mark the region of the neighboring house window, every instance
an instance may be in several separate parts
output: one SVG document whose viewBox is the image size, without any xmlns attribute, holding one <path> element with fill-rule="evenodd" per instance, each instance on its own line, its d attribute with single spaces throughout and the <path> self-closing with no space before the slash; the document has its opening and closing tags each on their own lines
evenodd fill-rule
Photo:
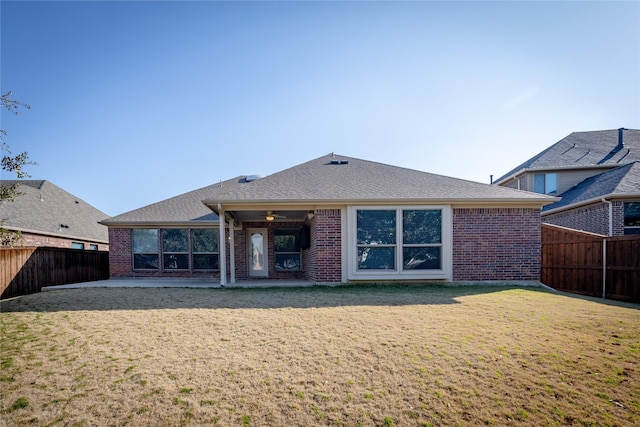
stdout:
<svg viewBox="0 0 640 427">
<path fill-rule="evenodd" d="M 547 173 L 545 174 L 534 174 L 534 192 L 542 194 L 556 194 L 558 189 L 557 184 L 557 173 Z"/>
<path fill-rule="evenodd" d="M 184 270 L 189 268 L 189 252 L 188 229 L 162 229 L 162 236 L 163 269 L 168 270 Z"/>
<path fill-rule="evenodd" d="M 159 269 L 158 238 L 158 229 L 132 229 L 132 244 L 134 269 Z"/>
<path fill-rule="evenodd" d="M 301 270 L 301 248 L 300 229 L 275 229 L 274 234 L 275 270 Z"/>
<path fill-rule="evenodd" d="M 640 234 L 640 202 L 624 202 L 624 234 L 629 235 Z"/>
<path fill-rule="evenodd" d="M 76 242 L 72 242 L 71 244 L 71 248 L 74 249 L 81 249 L 83 250 L 85 248 L 84 243 Z"/>
<path fill-rule="evenodd" d="M 98 249 L 98 245 L 94 244 L 90 244 L 89 246 L 89 250 L 92 250 L 97 251 Z"/>
<path fill-rule="evenodd" d="M 192 260 L 193 269 L 200 270 L 215 270 L 219 269 L 219 255 L 218 257 L 219 238 L 218 229 L 191 229 L 191 238 Z"/>
<path fill-rule="evenodd" d="M 450 222 L 448 218 L 451 210 L 447 207 L 429 208 L 418 207 L 414 208 L 355 208 L 355 264 L 352 273 L 355 277 L 372 277 L 382 275 L 401 275 L 419 277 L 448 277 L 448 257 L 449 240 Z"/>
</svg>

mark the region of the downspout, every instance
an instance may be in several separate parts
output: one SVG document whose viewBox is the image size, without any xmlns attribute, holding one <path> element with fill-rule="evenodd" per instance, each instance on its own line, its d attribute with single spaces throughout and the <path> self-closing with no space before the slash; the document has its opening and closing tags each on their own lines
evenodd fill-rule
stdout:
<svg viewBox="0 0 640 427">
<path fill-rule="evenodd" d="M 605 199 L 607 198 L 603 197 L 602 197 L 601 201 L 604 203 L 608 204 L 609 208 L 608 211 L 609 227 L 608 232 L 608 236 L 612 236 L 613 234 L 613 209 L 612 202 Z"/>
<path fill-rule="evenodd" d="M 225 223 L 225 216 L 220 203 L 218 203 L 219 229 L 219 248 L 220 270 L 220 285 L 223 286 L 226 284 L 226 252 Z"/>
<path fill-rule="evenodd" d="M 607 261 L 607 240 L 605 237 L 603 240 L 603 250 L 602 248 L 603 256 L 603 271 L 602 298 L 605 299 L 606 297 L 606 283 Z M 613 232 L 613 205 L 611 201 L 606 200 L 606 198 L 602 196 L 602 202 L 608 204 L 609 208 L 608 211 L 609 223 L 609 227 L 608 236 L 612 236 Z"/>
</svg>

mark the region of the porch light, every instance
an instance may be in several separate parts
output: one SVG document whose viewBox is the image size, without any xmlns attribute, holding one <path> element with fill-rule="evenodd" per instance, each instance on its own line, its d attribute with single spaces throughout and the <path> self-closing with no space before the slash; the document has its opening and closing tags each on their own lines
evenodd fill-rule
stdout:
<svg viewBox="0 0 640 427">
<path fill-rule="evenodd" d="M 270 214 L 266 215 L 265 219 L 267 220 L 265 221 L 274 221 L 275 217 L 273 214 Z"/>
</svg>

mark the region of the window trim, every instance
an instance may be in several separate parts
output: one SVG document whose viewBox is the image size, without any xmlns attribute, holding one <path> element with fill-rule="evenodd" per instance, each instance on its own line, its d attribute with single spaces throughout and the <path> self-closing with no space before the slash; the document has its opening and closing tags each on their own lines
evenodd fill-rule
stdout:
<svg viewBox="0 0 640 427">
<path fill-rule="evenodd" d="M 409 205 L 405 206 L 389 205 L 368 205 L 364 206 L 349 206 L 347 210 L 348 217 L 347 248 L 347 271 L 349 280 L 404 280 L 437 279 L 452 280 L 452 242 L 453 238 L 452 217 L 452 210 L 450 205 Z M 358 269 L 357 253 L 358 249 L 357 234 L 357 214 L 358 210 L 395 210 L 396 216 L 396 242 L 392 245 L 375 245 L 380 247 L 385 246 L 391 246 L 395 248 L 395 268 L 391 270 L 368 270 Z M 409 244 L 405 245 L 402 241 L 403 232 L 402 228 L 403 214 L 404 210 L 441 210 L 441 233 L 442 241 L 440 245 L 428 244 Z M 403 270 L 403 247 L 439 246 L 441 250 L 441 269 L 425 270 L 417 270 L 413 269 Z"/>
</svg>

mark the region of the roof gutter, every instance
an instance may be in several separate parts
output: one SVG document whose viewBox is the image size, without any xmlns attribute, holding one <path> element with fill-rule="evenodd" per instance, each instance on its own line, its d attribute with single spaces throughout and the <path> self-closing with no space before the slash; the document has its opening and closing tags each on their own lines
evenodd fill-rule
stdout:
<svg viewBox="0 0 640 427">
<path fill-rule="evenodd" d="M 438 204 L 459 204 L 470 205 L 474 204 L 481 205 L 493 204 L 508 205 L 528 205 L 545 206 L 559 201 L 560 197 L 546 196 L 541 197 L 519 198 L 480 198 L 474 199 L 464 198 L 446 199 L 448 198 L 418 199 L 413 198 L 407 199 L 359 199 L 355 200 L 351 199 L 313 200 L 306 201 L 282 199 L 266 200 L 205 200 L 203 203 L 216 212 L 218 203 L 233 206 L 243 206 L 252 207 L 256 206 L 291 205 L 299 206 L 304 205 L 322 206 L 349 205 L 386 205 L 409 204 L 429 205 Z"/>
<path fill-rule="evenodd" d="M 72 235 L 68 234 L 56 233 L 30 229 L 5 225 L 4 227 L 9 230 L 16 231 L 23 233 L 27 233 L 40 235 L 61 238 L 73 240 L 81 240 L 87 242 L 94 242 L 106 244 L 109 244 L 109 241 L 104 239 L 85 236 Z"/>
<path fill-rule="evenodd" d="M 571 204 L 552 209 L 547 211 L 543 211 L 541 215 L 545 216 L 561 212 L 566 210 L 588 205 L 594 203 L 603 202 L 603 199 L 640 199 L 640 193 L 622 193 L 620 194 L 611 194 L 603 196 L 600 196 L 589 199 Z"/>
</svg>

